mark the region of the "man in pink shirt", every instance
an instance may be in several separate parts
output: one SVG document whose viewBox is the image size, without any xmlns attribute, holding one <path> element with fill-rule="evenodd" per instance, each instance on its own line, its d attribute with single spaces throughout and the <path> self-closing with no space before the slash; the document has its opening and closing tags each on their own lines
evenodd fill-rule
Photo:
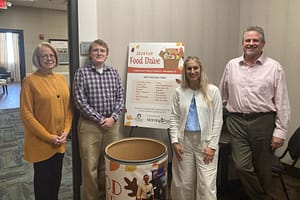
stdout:
<svg viewBox="0 0 300 200">
<path fill-rule="evenodd" d="M 232 139 L 232 156 L 240 176 L 241 181 L 249 199 L 258 200 L 266 199 L 270 190 L 272 176 L 271 172 L 272 154 L 275 150 L 283 145 L 287 135 L 290 115 L 290 108 L 284 70 L 280 63 L 264 55 L 263 50 L 265 43 L 264 32 L 262 28 L 255 26 L 251 26 L 244 31 L 242 43 L 244 55 L 229 61 L 225 68 L 224 73 L 219 86 L 225 108 L 229 112 L 226 123 Z"/>
</svg>

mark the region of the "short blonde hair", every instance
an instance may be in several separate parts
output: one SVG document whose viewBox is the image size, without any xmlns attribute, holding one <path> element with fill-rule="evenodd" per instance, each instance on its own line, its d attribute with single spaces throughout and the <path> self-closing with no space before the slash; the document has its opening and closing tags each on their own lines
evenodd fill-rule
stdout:
<svg viewBox="0 0 300 200">
<path fill-rule="evenodd" d="M 104 40 L 100 39 L 97 39 L 95 40 L 90 44 L 89 49 L 89 54 L 91 54 L 92 47 L 97 44 L 97 45 L 101 46 L 105 48 L 107 52 L 107 55 L 109 53 L 109 49 L 108 45 Z"/>
<path fill-rule="evenodd" d="M 107 56 L 109 53 L 109 48 L 108 44 L 103 40 L 101 39 L 97 39 L 95 40 L 90 44 L 89 49 L 89 58 L 91 61 L 91 53 L 93 52 L 91 52 L 94 45 L 98 45 L 104 47 L 106 50 Z"/>
<path fill-rule="evenodd" d="M 35 49 L 33 53 L 32 60 L 33 64 L 38 68 L 42 67 L 41 66 L 39 58 L 40 56 L 40 50 L 42 47 L 46 47 L 50 48 L 53 52 L 55 56 L 56 63 L 54 67 L 58 66 L 58 53 L 57 51 L 50 43 L 46 42 L 42 42 L 40 43 L 39 43 L 37 47 Z"/>
</svg>

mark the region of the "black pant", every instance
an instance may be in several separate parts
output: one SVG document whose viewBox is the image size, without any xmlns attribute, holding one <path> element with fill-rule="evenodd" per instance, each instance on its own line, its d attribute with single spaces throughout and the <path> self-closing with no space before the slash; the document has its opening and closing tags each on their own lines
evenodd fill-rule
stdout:
<svg viewBox="0 0 300 200">
<path fill-rule="evenodd" d="M 64 154 L 58 153 L 46 160 L 38 162 L 33 164 L 34 170 L 34 186 L 35 200 L 58 200 L 58 194 L 60 186 L 62 174 L 62 170 L 63 160 Z"/>
</svg>

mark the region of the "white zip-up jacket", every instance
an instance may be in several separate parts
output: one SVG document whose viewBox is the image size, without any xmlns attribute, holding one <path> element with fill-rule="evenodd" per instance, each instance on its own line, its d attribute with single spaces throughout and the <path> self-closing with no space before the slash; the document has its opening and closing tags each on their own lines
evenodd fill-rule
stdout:
<svg viewBox="0 0 300 200">
<path fill-rule="evenodd" d="M 223 112 L 221 95 L 219 89 L 215 85 L 209 84 L 208 87 L 208 94 L 210 102 L 209 108 L 205 102 L 203 94 L 198 90 L 196 91 L 189 88 L 184 88 L 180 87 L 176 88 L 171 108 L 170 127 L 171 143 L 177 143 L 184 138 L 184 133 L 187 117 L 189 110 L 192 98 L 195 96 L 198 118 L 200 124 L 201 130 L 201 141 L 205 141 L 211 149 L 217 149 L 221 132 L 223 121 Z"/>
</svg>

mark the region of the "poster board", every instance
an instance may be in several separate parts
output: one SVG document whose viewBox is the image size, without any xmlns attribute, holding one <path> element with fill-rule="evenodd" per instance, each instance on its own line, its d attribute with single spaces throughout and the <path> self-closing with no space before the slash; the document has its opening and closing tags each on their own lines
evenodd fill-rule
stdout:
<svg viewBox="0 0 300 200">
<path fill-rule="evenodd" d="M 55 47 L 58 53 L 59 66 L 60 65 L 69 65 L 69 55 L 68 44 L 68 40 L 62 39 L 49 39 L 49 43 Z"/>
<path fill-rule="evenodd" d="M 182 42 L 166 43 L 144 43 L 129 43 L 128 62 L 127 84 L 126 91 L 126 110 L 124 124 L 125 126 L 129 126 L 150 128 L 167 129 L 169 128 L 171 103 L 174 91 L 178 85 L 181 78 L 181 72 L 183 67 L 184 57 L 184 45 Z"/>
</svg>

